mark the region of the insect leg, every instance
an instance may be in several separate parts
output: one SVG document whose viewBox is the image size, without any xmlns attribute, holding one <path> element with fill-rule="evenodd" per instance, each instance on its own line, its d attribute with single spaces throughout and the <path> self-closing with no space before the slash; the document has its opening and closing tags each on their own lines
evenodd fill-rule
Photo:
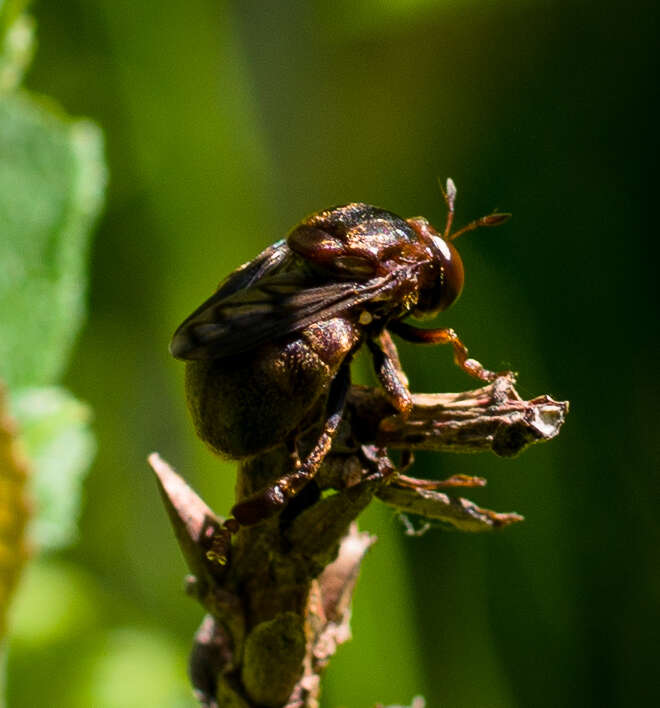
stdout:
<svg viewBox="0 0 660 708">
<path fill-rule="evenodd" d="M 316 474 L 331 447 L 334 436 L 342 419 L 347 394 L 350 384 L 350 369 L 347 363 L 342 366 L 331 384 L 326 409 L 326 418 L 322 431 L 316 444 L 304 461 L 290 472 L 277 480 L 268 488 L 260 491 L 235 505 L 232 510 L 232 514 L 241 525 L 251 525 L 266 519 L 280 511 Z"/>
<path fill-rule="evenodd" d="M 381 429 L 386 430 L 390 427 L 396 428 L 397 424 L 408 417 L 412 408 L 412 397 L 408 388 L 409 382 L 401 364 L 396 346 L 388 330 L 383 330 L 379 338 L 380 345 L 383 352 L 375 352 L 375 343 L 371 353 L 374 357 L 374 364 L 380 381 L 393 406 L 398 410 L 398 414 L 383 419 L 380 423 Z M 399 402 L 397 406 L 396 397 L 390 392 L 389 387 L 393 377 L 381 375 L 378 359 L 379 356 L 383 356 L 393 365 Z M 410 468 L 414 462 L 413 450 L 405 449 L 401 451 L 401 456 L 396 472 L 400 473 Z"/>
<path fill-rule="evenodd" d="M 454 330 L 449 328 L 435 329 L 422 329 L 397 321 L 393 321 L 388 324 L 389 329 L 403 339 L 416 343 L 444 344 L 449 343 L 453 347 L 455 363 L 468 374 L 480 380 L 489 382 L 494 380 L 499 376 L 505 375 L 509 372 L 493 372 L 488 370 L 475 359 L 468 358 L 468 351 Z"/>
<path fill-rule="evenodd" d="M 394 342 L 390 334 L 386 328 L 380 335 L 379 340 L 382 349 L 384 353 L 393 363 L 398 373 L 400 379 L 407 387 L 409 382 L 400 362 L 398 351 Z"/>
<path fill-rule="evenodd" d="M 367 344 L 372 356 L 376 373 L 389 401 L 398 412 L 398 417 L 408 418 L 412 407 L 412 397 L 398 360 L 398 354 L 394 358 L 382 349 L 372 339 L 368 339 Z M 386 424 L 386 419 L 381 422 Z M 390 341 L 394 348 L 393 342 Z"/>
</svg>

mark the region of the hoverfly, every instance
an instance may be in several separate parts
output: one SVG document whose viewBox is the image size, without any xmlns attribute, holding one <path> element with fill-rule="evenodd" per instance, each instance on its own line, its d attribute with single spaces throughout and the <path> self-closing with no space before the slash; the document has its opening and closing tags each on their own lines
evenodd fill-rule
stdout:
<svg viewBox="0 0 660 708">
<path fill-rule="evenodd" d="M 291 472 L 234 506 L 232 513 L 240 525 L 252 525 L 280 511 L 315 476 L 339 426 L 350 381 L 349 361 L 364 342 L 370 350 L 378 380 L 398 416 L 408 416 L 413 402 L 390 332 L 415 343 L 451 343 L 456 364 L 478 380 L 491 381 L 498 376 L 467 356 L 467 349 L 452 329 L 421 329 L 402 321 L 405 317 L 431 317 L 448 308 L 460 295 L 464 280 L 463 263 L 452 241 L 465 231 L 501 224 L 511 215 L 493 212 L 452 233 L 456 189 L 450 178 L 443 192 L 449 213 L 443 233 L 439 233 L 422 217 L 404 219 L 388 211 L 361 202 L 325 209 L 304 219 L 290 234 L 229 275 L 212 295 L 177 328 L 170 346 L 171 354 L 186 361 L 187 400 L 198 435 L 218 454 L 237 459 L 253 456 L 287 441 L 295 454 L 297 437 L 322 420 L 317 442 L 302 461 L 294 456 Z"/>
</svg>

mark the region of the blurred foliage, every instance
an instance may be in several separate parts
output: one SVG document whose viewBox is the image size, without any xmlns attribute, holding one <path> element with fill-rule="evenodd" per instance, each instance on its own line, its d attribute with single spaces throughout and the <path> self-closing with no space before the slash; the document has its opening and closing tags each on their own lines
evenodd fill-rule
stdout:
<svg viewBox="0 0 660 708">
<path fill-rule="evenodd" d="M 422 696 L 417 696 L 413 698 L 412 703 L 409 708 L 425 708 L 425 702 Z M 399 705 L 398 707 L 393 705 L 386 708 L 407 708 L 409 707 Z"/>
<path fill-rule="evenodd" d="M 0 282 L 0 309 L 3 313 L 0 334 L 0 374 L 11 388 L 50 384 L 61 376 L 83 317 L 85 274 L 90 226 L 100 206 L 103 184 L 100 134 L 90 123 L 64 121 L 46 106 L 25 95 L 13 93 L 4 96 L 0 104 L 0 256 L 2 275 Z"/>
<path fill-rule="evenodd" d="M 27 508 L 24 470 L 18 475 L 12 463 L 25 449 L 34 479 L 29 493 L 34 499 L 35 523 L 31 541 L 42 549 L 59 547 L 70 541 L 74 535 L 81 497 L 81 480 L 90 463 L 94 446 L 88 427 L 88 410 L 63 389 L 44 388 L 60 379 L 83 319 L 89 236 L 101 203 L 105 180 L 100 132 L 89 121 L 70 121 L 51 103 L 22 92 L 18 86 L 32 54 L 33 21 L 22 12 L 27 3 L 13 0 L 0 4 L 0 313 L 0 382 L 12 392 L 11 415 L 18 420 L 22 435 L 20 452 L 10 414 L 2 413 L 7 434 L 12 436 L 8 455 L 0 461 L 0 516 L 2 520 L 0 591 L 0 626 L 4 631 L 7 591 L 14 584 L 19 560 L 25 556 L 24 526 Z"/>
<path fill-rule="evenodd" d="M 79 543 L 50 559 L 49 602 L 60 618 L 58 632 L 29 642 L 17 619 L 7 693 L 14 708 L 38 704 L 40 687 L 48 686 L 48 705 L 131 705 L 116 672 L 139 666 L 139 676 L 125 679 L 154 690 L 152 705 L 194 705 L 185 690 L 185 658 L 200 612 L 180 591 L 184 570 L 143 458 L 154 448 L 171 460 L 221 514 L 232 505 L 233 465 L 213 458 L 195 438 L 183 404 L 181 365 L 169 359 L 166 345 L 175 326 L 226 274 L 316 209 L 352 200 L 373 202 L 405 216 L 423 214 L 437 224 L 445 220 L 436 179 L 452 175 L 458 187 L 457 224 L 501 207 L 515 217 L 498 231 L 467 235 L 458 242 L 466 269 L 466 288 L 459 304 L 443 317 L 487 367 L 518 369 L 522 392 L 572 399 L 572 413 L 559 439 L 514 459 L 420 455 L 415 470 L 421 477 L 463 472 L 489 477 L 489 487 L 472 495 L 479 504 L 525 514 L 527 523 L 501 534 L 478 538 L 432 531 L 420 538 L 405 537 L 396 518 L 374 505 L 361 524 L 380 538 L 365 561 L 353 610 L 354 640 L 341 648 L 327 675 L 324 702 L 326 708 L 405 704 L 421 693 L 429 706 L 537 707 L 654 705 L 660 702 L 652 665 L 660 623 L 660 568 L 658 564 L 656 380 L 648 366 L 657 350 L 655 194 L 657 8 L 650 2 L 572 0 L 464 2 L 264 2 L 62 0 L 34 4 L 40 46 L 25 83 L 103 125 L 113 181 L 92 256 L 91 314 L 65 383 L 93 407 L 100 451 L 88 480 Z M 444 349 L 400 346 L 414 390 L 450 390 L 471 386 Z M 21 598 L 21 617 L 36 615 L 39 594 Z M 368 358 L 359 356 L 354 378 L 370 380 Z M 65 622 L 77 604 L 82 614 Z"/>
<path fill-rule="evenodd" d="M 32 57 L 34 44 L 34 23 L 31 17 L 22 11 L 27 4 L 27 0 L 0 0 L 0 94 L 10 90 L 19 85 L 24 72 Z"/>
<path fill-rule="evenodd" d="M 26 528 L 29 517 L 30 507 L 26 492 L 28 473 L 28 463 L 17 439 L 17 431 L 15 423 L 8 411 L 8 402 L 4 386 L 0 385 L 0 639 L 4 639 L 6 631 L 6 613 L 28 555 L 28 544 L 26 538 Z M 4 656 L 0 656 L 0 705 L 4 694 Z"/>
<path fill-rule="evenodd" d="M 38 501 L 38 511 L 32 523 L 32 538 L 37 547 L 42 551 L 66 545 L 76 538 L 78 517 L 83 481 L 95 452 L 95 442 L 89 426 L 91 415 L 90 409 L 61 388 L 42 388 L 38 389 L 21 389 L 13 398 L 12 410 L 17 419 L 21 421 L 21 436 L 27 455 L 36 472 L 31 490 Z"/>
</svg>

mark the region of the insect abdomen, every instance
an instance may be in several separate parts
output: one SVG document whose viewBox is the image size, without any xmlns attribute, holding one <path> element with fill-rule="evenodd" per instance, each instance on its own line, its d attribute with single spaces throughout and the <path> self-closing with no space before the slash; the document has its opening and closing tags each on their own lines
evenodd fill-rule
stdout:
<svg viewBox="0 0 660 708">
<path fill-rule="evenodd" d="M 359 340 L 359 329 L 344 320 L 330 320 L 325 323 L 315 324 L 287 340 L 268 344 L 241 355 L 208 360 L 190 361 L 186 363 L 186 389 L 188 404 L 197 433 L 216 453 L 233 458 L 244 458 L 264 451 L 284 441 L 291 432 L 314 422 L 314 406 L 325 393 L 345 358 Z"/>
</svg>

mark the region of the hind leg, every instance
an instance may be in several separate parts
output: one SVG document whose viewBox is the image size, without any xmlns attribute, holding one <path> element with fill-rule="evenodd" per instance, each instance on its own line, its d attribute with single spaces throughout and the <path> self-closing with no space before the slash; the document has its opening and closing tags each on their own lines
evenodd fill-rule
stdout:
<svg viewBox="0 0 660 708">
<path fill-rule="evenodd" d="M 350 369 L 348 363 L 344 363 L 331 383 L 326 409 L 325 421 L 320 435 L 312 450 L 303 461 L 296 461 L 291 471 L 278 479 L 270 486 L 250 496 L 233 507 L 232 514 L 239 523 L 244 526 L 252 525 L 264 520 L 281 511 L 291 499 L 299 493 L 306 484 L 314 478 L 330 448 L 342 418 L 347 394 L 350 384 Z"/>
</svg>

